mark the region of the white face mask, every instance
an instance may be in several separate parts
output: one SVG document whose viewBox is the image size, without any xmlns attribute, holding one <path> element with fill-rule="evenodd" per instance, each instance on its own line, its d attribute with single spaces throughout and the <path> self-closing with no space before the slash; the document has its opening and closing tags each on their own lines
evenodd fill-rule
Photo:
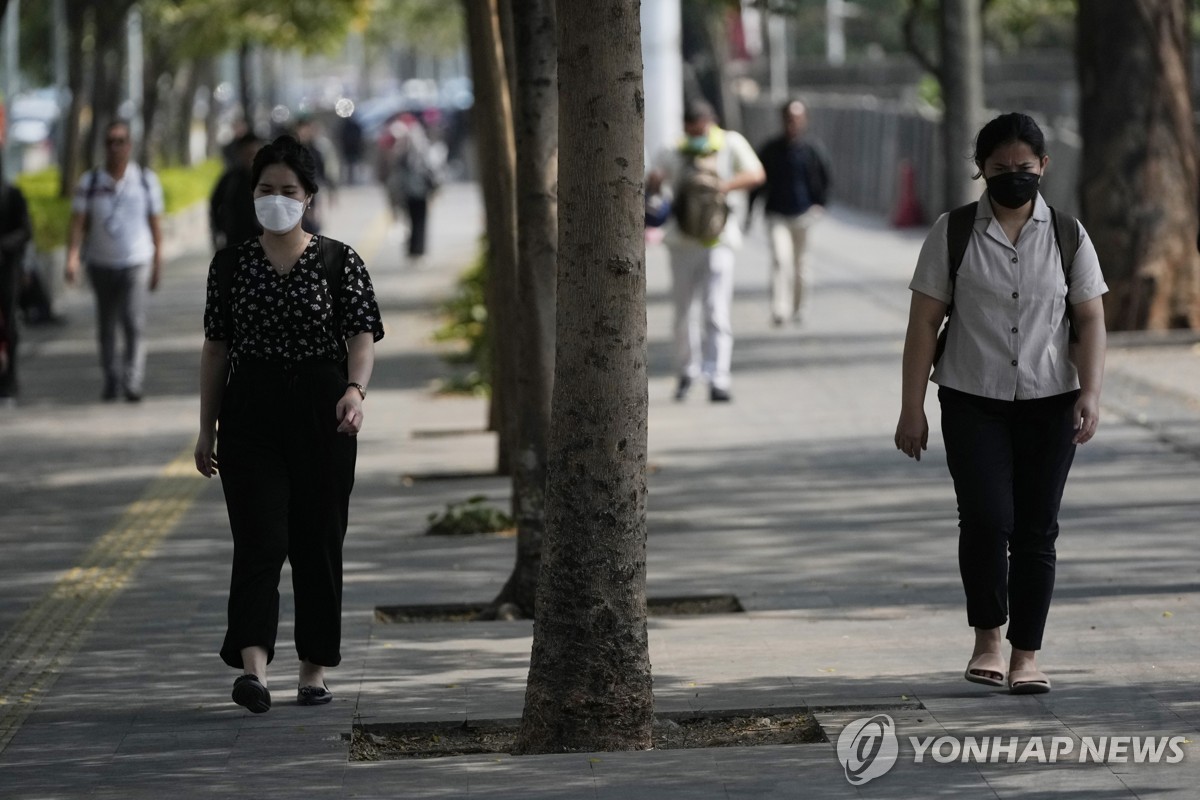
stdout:
<svg viewBox="0 0 1200 800">
<path fill-rule="evenodd" d="M 302 201 L 280 195 L 266 195 L 255 199 L 254 204 L 257 219 L 266 231 L 276 234 L 284 234 L 295 228 L 300 223 L 307 205 Z"/>
</svg>

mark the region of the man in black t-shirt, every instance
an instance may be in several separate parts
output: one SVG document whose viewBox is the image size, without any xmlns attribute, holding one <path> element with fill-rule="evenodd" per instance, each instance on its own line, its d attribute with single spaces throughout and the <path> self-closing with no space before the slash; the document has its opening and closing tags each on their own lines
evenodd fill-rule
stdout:
<svg viewBox="0 0 1200 800">
<path fill-rule="evenodd" d="M 6 182 L 0 166 L 0 317 L 6 322 L 8 358 L 6 368 L 0 371 L 0 402 L 11 403 L 17 394 L 17 356 L 18 334 L 16 316 L 18 297 L 23 280 L 23 260 L 25 249 L 32 237 L 32 228 L 25 197 L 17 187 Z"/>
<path fill-rule="evenodd" d="M 830 182 L 830 170 L 827 158 L 818 144 L 806 137 L 808 122 L 806 107 L 800 100 L 791 100 L 782 109 L 785 132 L 762 146 L 758 152 L 766 174 L 766 183 L 757 192 L 766 194 L 766 219 L 772 255 L 771 314 L 773 325 L 780 326 L 790 317 L 793 322 L 800 323 L 804 298 L 807 234 L 810 227 L 823 213 Z"/>
</svg>

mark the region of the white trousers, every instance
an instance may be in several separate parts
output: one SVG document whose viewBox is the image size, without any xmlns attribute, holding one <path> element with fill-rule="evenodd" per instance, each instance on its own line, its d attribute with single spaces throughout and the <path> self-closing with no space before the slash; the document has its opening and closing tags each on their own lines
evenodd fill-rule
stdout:
<svg viewBox="0 0 1200 800">
<path fill-rule="evenodd" d="M 818 217 L 820 212 L 814 208 L 798 216 L 788 216 L 772 213 L 765 215 L 771 250 L 771 271 L 770 288 L 772 317 L 779 321 L 800 317 L 803 304 L 807 266 L 807 240 L 808 230 Z"/>
<path fill-rule="evenodd" d="M 727 390 L 730 386 L 730 369 L 733 340 L 730 318 L 733 293 L 734 251 L 723 244 L 712 248 L 684 243 L 670 246 L 669 250 L 673 280 L 674 336 L 679 375 L 694 379 L 702 376 L 713 388 Z"/>
</svg>

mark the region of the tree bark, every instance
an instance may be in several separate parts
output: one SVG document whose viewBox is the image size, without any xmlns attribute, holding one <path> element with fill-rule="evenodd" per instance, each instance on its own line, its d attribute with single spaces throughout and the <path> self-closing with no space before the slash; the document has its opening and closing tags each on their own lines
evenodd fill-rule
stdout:
<svg viewBox="0 0 1200 800">
<path fill-rule="evenodd" d="M 602 0 L 586 3 L 558 3 L 559 68 L 560 214 L 557 343 L 546 503 L 547 522 L 525 707 L 514 752 L 522 753 L 643 749 L 651 745 L 653 702 L 647 640 L 645 587 L 647 410 L 643 135 L 644 107 L 638 0 Z"/>
<path fill-rule="evenodd" d="M 488 245 L 488 283 L 486 289 L 489 334 L 492 350 L 492 402 L 490 423 L 498 435 L 498 474 L 511 475 L 511 455 L 515 438 L 514 403 L 516 370 L 515 365 L 514 325 L 517 248 L 515 186 L 515 147 L 511 101 L 501 37 L 498 0 L 464 0 L 475 98 L 472 120 L 481 168 L 480 180 L 484 199 Z"/>
<path fill-rule="evenodd" d="M 1077 64 L 1081 93 L 1080 126 L 1083 136 L 1080 197 L 1083 222 L 1095 244 L 1110 292 L 1105 299 L 1106 322 L 1110 330 L 1162 329 L 1200 326 L 1197 284 L 1200 267 L 1197 252 L 1197 160 L 1188 75 L 1188 4 L 1183 0 L 1091 0 L 1080 5 L 1077 21 Z"/>
<path fill-rule="evenodd" d="M 60 197 L 70 197 L 81 172 L 81 116 L 85 101 L 84 92 L 84 49 L 85 33 L 88 17 L 88 8 L 85 3 L 66 3 L 68 35 L 68 86 L 70 93 L 70 100 L 64 120 L 64 142 L 60 156 Z"/>
<path fill-rule="evenodd" d="M 119 102 L 125 16 L 130 4 L 122 3 L 116 8 L 109 6 L 97 7 L 94 28 L 94 48 L 93 52 L 91 105 L 92 115 L 84 142 L 85 162 L 90 163 L 100 163 L 103 159 L 101 138 L 107 125 L 117 118 Z"/>
<path fill-rule="evenodd" d="M 515 318 L 518 356 L 516 390 L 517 447 L 513 461 L 513 509 L 517 527 L 517 556 L 513 571 L 491 607 L 514 604 L 525 617 L 533 617 L 545 522 L 545 480 L 555 353 L 555 306 L 558 235 L 557 204 L 558 120 L 557 47 L 554 0 L 512 0 L 515 34 L 516 87 L 515 118 L 517 169 L 517 211 L 518 239 L 517 294 L 521 299 L 522 312 Z"/>
<path fill-rule="evenodd" d="M 241 104 L 243 119 L 247 125 L 249 130 L 254 130 L 255 116 L 254 112 L 256 100 L 254 93 L 252 70 L 253 47 L 249 41 L 243 41 L 240 46 L 238 52 L 238 66 L 239 100 Z"/>
<path fill-rule="evenodd" d="M 983 113 L 982 34 L 979 0 L 942 0 L 940 13 L 941 63 L 939 72 L 944 108 L 942 125 L 945 169 L 944 176 L 944 204 L 946 211 L 977 199 L 978 191 L 972 180 L 975 169 L 972 159 L 974 139 L 981 125 Z"/>
</svg>

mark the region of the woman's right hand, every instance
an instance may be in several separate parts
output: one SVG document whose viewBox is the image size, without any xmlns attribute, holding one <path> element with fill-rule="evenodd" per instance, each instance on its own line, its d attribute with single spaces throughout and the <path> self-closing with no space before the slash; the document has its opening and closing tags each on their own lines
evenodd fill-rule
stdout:
<svg viewBox="0 0 1200 800">
<path fill-rule="evenodd" d="M 195 464 L 198 471 L 209 479 L 218 472 L 218 464 L 215 454 L 215 443 L 216 439 L 215 430 L 200 431 L 194 453 Z"/>
<path fill-rule="evenodd" d="M 927 449 L 927 445 L 929 430 L 928 422 L 923 407 L 914 410 L 902 409 L 894 439 L 896 448 L 910 457 L 920 461 L 922 451 Z"/>
</svg>

